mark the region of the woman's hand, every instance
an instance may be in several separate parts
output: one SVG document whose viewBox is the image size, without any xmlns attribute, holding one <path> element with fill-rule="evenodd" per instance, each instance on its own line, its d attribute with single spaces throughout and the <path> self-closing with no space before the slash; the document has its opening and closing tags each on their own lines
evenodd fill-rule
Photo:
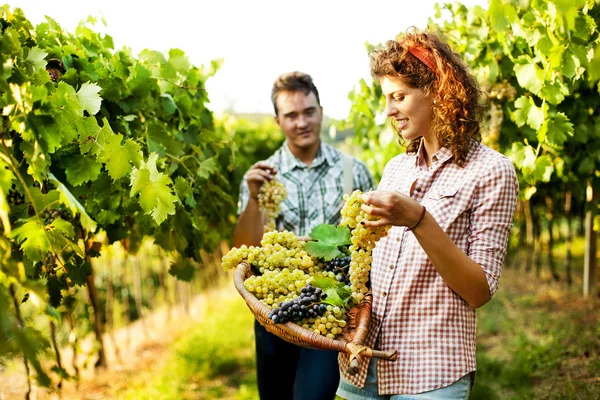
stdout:
<svg viewBox="0 0 600 400">
<path fill-rule="evenodd" d="M 413 227 L 420 219 L 423 208 L 416 200 L 397 191 L 378 190 L 366 193 L 362 195 L 362 200 L 366 203 L 361 206 L 362 210 L 371 215 L 381 217 L 376 221 L 364 221 L 364 225 L 368 227 L 377 227 L 386 225 L 397 226 L 404 226 Z"/>
<path fill-rule="evenodd" d="M 248 185 L 249 190 L 251 198 L 257 198 L 260 188 L 262 184 L 274 178 L 277 171 L 275 167 L 263 162 L 258 162 L 252 166 L 250 170 L 246 173 L 246 181 Z"/>
</svg>

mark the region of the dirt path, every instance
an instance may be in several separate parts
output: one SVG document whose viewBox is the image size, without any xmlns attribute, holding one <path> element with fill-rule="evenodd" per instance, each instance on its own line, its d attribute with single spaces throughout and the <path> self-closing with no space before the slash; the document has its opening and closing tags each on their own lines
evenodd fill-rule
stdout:
<svg viewBox="0 0 600 400">
<path fill-rule="evenodd" d="M 161 368 L 167 360 L 169 346 L 196 323 L 200 321 L 208 308 L 220 299 L 236 295 L 232 284 L 226 285 L 207 291 L 199 295 L 192 301 L 188 314 L 180 307 L 168 309 L 161 308 L 146 316 L 144 321 L 139 320 L 127 327 L 115 331 L 113 335 L 104 334 L 104 340 L 109 369 L 95 372 L 90 361 L 87 368 L 80 368 L 81 378 L 78 389 L 75 382 L 64 382 L 61 394 L 50 392 L 42 388 L 34 387 L 30 399 L 70 399 L 93 400 L 114 398 L 134 377 L 138 379 L 140 373 L 151 373 Z M 22 365 L 19 361 L 0 374 L 0 400 L 24 399 L 27 385 Z M 62 364 L 72 373 L 72 349 L 62 349 Z M 91 351 L 94 341 L 89 338 L 81 344 L 84 351 Z M 114 346 L 115 342 L 120 344 L 118 357 Z M 83 363 L 82 356 L 79 364 Z"/>
</svg>

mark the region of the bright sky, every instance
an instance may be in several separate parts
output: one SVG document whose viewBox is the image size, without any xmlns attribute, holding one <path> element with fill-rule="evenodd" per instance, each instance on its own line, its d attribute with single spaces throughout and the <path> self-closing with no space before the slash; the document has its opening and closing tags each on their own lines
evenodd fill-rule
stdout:
<svg viewBox="0 0 600 400">
<path fill-rule="evenodd" d="M 371 0 L 367 1 L 309 0 L 300 1 L 270 0 L 172 0 L 157 2 L 144 0 L 12 0 L 9 5 L 23 9 L 28 19 L 35 25 L 43 21 L 45 15 L 52 17 L 66 30 L 73 32 L 79 21 L 90 15 L 105 18 L 108 27 L 97 25 L 96 30 L 105 31 L 113 37 L 117 49 L 128 45 L 136 55 L 145 48 L 166 52 L 171 48 L 179 48 L 185 51 L 194 65 L 208 64 L 212 59 L 224 58 L 223 67 L 207 84 L 211 107 L 217 113 L 229 108 L 239 112 L 271 113 L 270 92 L 273 81 L 280 73 L 297 70 L 309 73 L 318 87 L 325 114 L 338 119 L 346 117 L 350 107 L 347 95 L 361 78 L 370 79 L 365 42 L 380 43 L 393 38 L 411 26 L 426 27 L 428 17 L 433 16 L 435 0 Z M 488 4 L 486 0 L 463 0 L 465 5 Z"/>
</svg>

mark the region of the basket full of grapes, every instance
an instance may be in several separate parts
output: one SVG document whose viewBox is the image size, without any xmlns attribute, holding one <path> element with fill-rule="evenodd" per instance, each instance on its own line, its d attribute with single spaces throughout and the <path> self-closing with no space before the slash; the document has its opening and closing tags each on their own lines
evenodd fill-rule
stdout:
<svg viewBox="0 0 600 400">
<path fill-rule="evenodd" d="M 387 228 L 368 228 L 359 223 L 364 219 L 374 218 L 361 211 L 360 191 L 355 191 L 351 196 L 345 195 L 346 203 L 342 210 L 342 219 L 339 226 L 325 224 L 317 225 L 311 232 L 309 237 L 298 237 L 291 232 L 283 231 L 269 231 L 264 234 L 260 246 L 244 246 L 233 248 L 223 257 L 222 265 L 226 270 L 235 269 L 234 282 L 236 288 L 258 321 L 268 331 L 289 342 L 308 348 L 338 351 L 350 355 L 348 371 L 352 374 L 357 373 L 362 359 L 374 357 L 392 361 L 396 359 L 396 351 L 380 351 L 364 346 L 369 327 L 372 299 L 368 285 L 369 272 L 372 259 L 371 253 L 377 240 L 387 234 Z"/>
</svg>

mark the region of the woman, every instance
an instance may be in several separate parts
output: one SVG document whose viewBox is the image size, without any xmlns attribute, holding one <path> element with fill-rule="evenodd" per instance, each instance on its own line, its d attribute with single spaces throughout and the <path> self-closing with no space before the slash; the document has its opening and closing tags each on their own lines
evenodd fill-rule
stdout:
<svg viewBox="0 0 600 400">
<path fill-rule="evenodd" d="M 407 151 L 391 160 L 386 166 L 378 190 L 363 195 L 363 210 L 381 218 L 375 222 L 366 222 L 366 226 L 392 225 L 388 235 L 375 248 L 370 279 L 373 296 L 372 321 L 366 345 L 379 349 L 399 351 L 395 362 L 372 359 L 354 376 L 346 375 L 348 356 L 340 355 L 341 382 L 337 394 L 344 399 L 467 399 L 474 379 L 475 359 L 476 309 L 488 302 L 497 289 L 517 199 L 518 185 L 514 168 L 507 158 L 479 143 L 480 91 L 476 81 L 460 58 L 437 35 L 414 30 L 406 34 L 398 41 L 390 41 L 370 54 L 372 75 L 380 84 L 386 99 L 386 113 L 393 121 L 402 140 L 408 142 Z"/>
</svg>

